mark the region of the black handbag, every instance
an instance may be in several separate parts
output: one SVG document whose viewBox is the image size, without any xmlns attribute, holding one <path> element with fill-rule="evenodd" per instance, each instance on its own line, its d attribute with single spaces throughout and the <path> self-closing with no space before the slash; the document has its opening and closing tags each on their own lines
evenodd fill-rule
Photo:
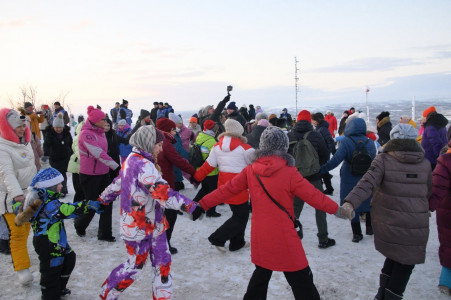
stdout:
<svg viewBox="0 0 451 300">
<path fill-rule="evenodd" d="M 298 219 L 296 219 L 290 215 L 290 213 L 273 198 L 268 192 L 262 182 L 258 174 L 256 174 L 257 179 L 265 192 L 275 205 L 279 207 L 282 211 L 284 211 L 293 223 L 296 230 L 296 231 L 300 231 L 302 227 Z"/>
</svg>

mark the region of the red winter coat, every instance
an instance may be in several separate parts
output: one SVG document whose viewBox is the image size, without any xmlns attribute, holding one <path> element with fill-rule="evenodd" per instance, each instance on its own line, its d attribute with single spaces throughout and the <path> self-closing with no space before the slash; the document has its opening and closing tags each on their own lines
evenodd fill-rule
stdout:
<svg viewBox="0 0 451 300">
<path fill-rule="evenodd" d="M 323 118 L 329 123 L 329 128 L 328 128 L 333 138 L 335 137 L 334 131 L 337 131 L 337 120 L 335 116 L 331 115 L 327 115 Z"/>
<path fill-rule="evenodd" d="M 249 189 L 252 201 L 251 238 L 251 255 L 253 264 L 275 271 L 286 271 L 290 272 L 304 269 L 308 266 L 308 262 L 303 247 L 292 222 L 285 212 L 276 206 L 265 193 L 256 178 L 256 174 L 258 174 L 270 195 L 294 217 L 293 200 L 295 195 L 317 209 L 325 211 L 331 214 L 338 210 L 338 205 L 303 178 L 294 166 L 294 159 L 288 155 L 283 156 L 273 155 L 260 157 L 230 181 L 205 197 L 198 203 L 206 210 L 225 201 L 232 196 Z M 257 157 L 260 152 L 256 152 Z"/>
<path fill-rule="evenodd" d="M 159 153 L 157 162 L 160 167 L 162 172 L 162 176 L 168 183 L 173 190 L 175 186 L 175 174 L 173 168 L 175 166 L 187 173 L 193 176 L 196 170 L 190 165 L 188 161 L 178 154 L 173 145 L 175 141 L 174 137 L 170 134 L 164 131 L 165 138 L 162 147 L 162 151 Z"/>
<path fill-rule="evenodd" d="M 451 153 L 449 153 L 439 156 L 437 161 L 437 165 L 433 173 L 433 185 L 432 194 L 429 200 L 430 208 L 432 211 L 436 210 L 436 218 L 440 243 L 439 252 L 439 256 L 441 265 L 451 269 Z"/>
</svg>

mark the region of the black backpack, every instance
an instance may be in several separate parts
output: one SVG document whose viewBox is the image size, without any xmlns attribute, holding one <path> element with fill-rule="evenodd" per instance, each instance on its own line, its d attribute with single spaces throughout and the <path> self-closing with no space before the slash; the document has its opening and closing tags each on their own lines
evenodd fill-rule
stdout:
<svg viewBox="0 0 451 300">
<path fill-rule="evenodd" d="M 366 148 L 366 144 L 371 140 L 367 138 L 366 142 L 361 141 L 357 142 L 353 140 L 350 136 L 350 138 L 353 142 L 355 144 L 356 148 L 352 155 L 352 158 L 350 164 L 351 168 L 351 172 L 353 175 L 360 176 L 364 175 L 370 167 L 373 159 Z"/>
<path fill-rule="evenodd" d="M 190 148 L 189 153 L 189 163 L 195 168 L 201 167 L 205 160 L 204 159 L 202 155 L 201 149 L 201 145 L 194 143 L 193 143 Z"/>
</svg>

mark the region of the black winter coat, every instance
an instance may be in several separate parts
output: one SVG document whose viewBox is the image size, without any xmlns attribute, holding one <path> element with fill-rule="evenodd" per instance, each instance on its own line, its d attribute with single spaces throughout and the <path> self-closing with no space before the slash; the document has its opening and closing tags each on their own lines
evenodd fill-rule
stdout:
<svg viewBox="0 0 451 300">
<path fill-rule="evenodd" d="M 61 162 L 63 164 L 67 167 L 70 157 L 72 154 L 72 144 L 73 140 L 70 132 L 70 128 L 65 125 L 60 136 L 55 131 L 52 125 L 46 127 L 46 131 L 43 149 L 44 151 L 44 156 L 49 156 L 49 161 L 52 165 L 55 163 L 57 164 Z"/>
<path fill-rule="evenodd" d="M 288 134 L 290 145 L 288 152 L 292 155 L 294 146 L 299 139 L 303 138 L 304 134 L 309 131 L 312 131 L 307 138 L 315 149 L 317 151 L 320 165 L 324 164 L 328 161 L 330 154 L 327 147 L 323 137 L 322 138 L 321 134 L 313 130 L 313 126 L 310 122 L 303 120 L 296 122 L 293 128 Z"/>
<path fill-rule="evenodd" d="M 230 119 L 233 119 L 239 122 L 243 127 L 246 134 L 246 126 L 245 126 L 247 121 L 246 120 L 238 111 L 235 111 L 228 115 L 229 120 Z"/>
<path fill-rule="evenodd" d="M 247 142 L 247 143 L 253 147 L 255 149 L 259 149 L 260 138 L 263 131 L 268 127 L 257 125 L 253 127 L 251 133 L 247 135 L 246 134 Z"/>
<path fill-rule="evenodd" d="M 213 113 L 214 114 L 208 114 L 202 117 L 198 120 L 200 122 L 198 122 L 201 127 L 202 130 L 203 128 L 203 123 L 207 120 L 212 120 L 217 124 L 219 128 L 218 127 L 217 135 L 225 131 L 223 124 L 221 122 L 221 114 L 225 107 L 227 103 L 230 99 L 230 95 L 228 95 L 222 100 L 218 103 L 216 108 Z"/>
<path fill-rule="evenodd" d="M 339 135 L 342 135 L 344 132 L 346 124 L 346 121 L 348 117 L 342 117 L 340 121 L 338 132 Z"/>
<path fill-rule="evenodd" d="M 335 143 L 329 130 L 329 124 L 327 121 L 323 121 L 317 125 L 315 130 L 320 133 L 322 137 L 323 137 L 329 151 L 329 153 L 334 154 L 336 151 L 335 147 Z"/>
<path fill-rule="evenodd" d="M 390 132 L 392 129 L 392 124 L 389 117 L 386 117 L 381 120 L 380 121 L 377 126 L 377 131 L 379 138 L 378 142 L 379 142 L 381 146 L 384 146 L 390 139 Z"/>
</svg>

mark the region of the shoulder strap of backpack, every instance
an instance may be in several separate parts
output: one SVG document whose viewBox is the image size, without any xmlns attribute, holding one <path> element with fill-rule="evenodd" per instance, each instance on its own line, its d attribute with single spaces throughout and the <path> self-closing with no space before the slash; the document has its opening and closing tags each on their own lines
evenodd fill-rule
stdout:
<svg viewBox="0 0 451 300">
<path fill-rule="evenodd" d="M 261 180 L 258 174 L 256 174 L 257 179 L 259 182 L 264 191 L 267 195 L 277 207 L 278 207 L 287 214 L 287 215 L 293 223 L 295 228 L 297 228 L 298 225 L 294 218 L 291 216 L 289 212 L 274 199 L 269 193 L 266 189 Z"/>
</svg>

